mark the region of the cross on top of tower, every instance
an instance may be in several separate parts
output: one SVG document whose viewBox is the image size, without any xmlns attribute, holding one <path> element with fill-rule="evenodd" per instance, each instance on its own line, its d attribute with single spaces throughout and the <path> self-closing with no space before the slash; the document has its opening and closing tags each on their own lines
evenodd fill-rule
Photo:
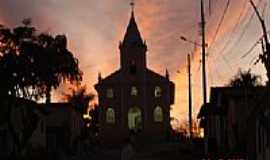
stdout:
<svg viewBox="0 0 270 160">
<path fill-rule="evenodd" d="M 131 0 L 130 4 L 132 11 L 133 13 L 134 11 L 135 4 L 134 0 Z"/>
</svg>

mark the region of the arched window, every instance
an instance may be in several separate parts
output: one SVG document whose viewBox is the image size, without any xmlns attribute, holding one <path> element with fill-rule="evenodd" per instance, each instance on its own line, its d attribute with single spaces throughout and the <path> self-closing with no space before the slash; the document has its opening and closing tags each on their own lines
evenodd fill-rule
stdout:
<svg viewBox="0 0 270 160">
<path fill-rule="evenodd" d="M 160 90 L 162 89 L 158 86 L 155 87 L 155 93 L 154 91 L 155 97 L 160 97 L 161 95 L 162 90 Z"/>
<path fill-rule="evenodd" d="M 113 108 L 108 108 L 106 112 L 106 122 L 110 124 L 114 124 L 115 122 L 115 112 Z"/>
<path fill-rule="evenodd" d="M 131 95 L 133 96 L 137 96 L 138 95 L 138 91 L 137 87 L 133 86 L 131 88 Z"/>
<path fill-rule="evenodd" d="M 153 112 L 154 118 L 154 122 L 162 122 L 163 120 L 163 111 L 161 107 L 160 106 L 156 106 Z"/>
<path fill-rule="evenodd" d="M 113 98 L 114 94 L 113 93 L 113 89 L 112 88 L 108 88 L 106 92 L 107 97 L 109 98 Z"/>
<path fill-rule="evenodd" d="M 129 109 L 128 114 L 128 126 L 130 130 L 132 130 L 137 131 L 142 129 L 142 113 L 140 108 L 136 107 L 133 107 Z"/>
</svg>

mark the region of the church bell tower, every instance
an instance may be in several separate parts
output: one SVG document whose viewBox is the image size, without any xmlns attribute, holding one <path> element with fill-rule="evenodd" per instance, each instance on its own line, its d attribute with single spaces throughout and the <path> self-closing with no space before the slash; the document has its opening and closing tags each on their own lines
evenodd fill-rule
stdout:
<svg viewBox="0 0 270 160">
<path fill-rule="evenodd" d="M 138 73 L 142 73 L 146 68 L 146 57 L 147 47 L 145 42 L 143 41 L 136 22 L 135 20 L 134 11 L 134 3 L 131 3 L 132 8 L 131 17 L 125 34 L 124 39 L 120 44 L 119 46 L 120 52 L 120 62 L 121 70 L 126 74 L 136 75 Z"/>
</svg>

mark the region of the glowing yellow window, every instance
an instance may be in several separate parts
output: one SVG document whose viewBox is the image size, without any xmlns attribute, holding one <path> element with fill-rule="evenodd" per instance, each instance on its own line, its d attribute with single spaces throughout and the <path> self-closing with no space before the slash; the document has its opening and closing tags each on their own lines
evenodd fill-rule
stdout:
<svg viewBox="0 0 270 160">
<path fill-rule="evenodd" d="M 162 122 L 163 120 L 163 111 L 161 107 L 159 106 L 155 107 L 155 108 L 153 112 L 154 118 L 154 122 Z"/>
<path fill-rule="evenodd" d="M 129 109 L 128 112 L 128 126 L 130 130 L 132 130 L 137 131 L 142 129 L 142 112 L 140 108 L 138 107 L 133 107 Z"/>
<path fill-rule="evenodd" d="M 114 89 L 110 88 L 108 90 L 107 88 L 107 93 L 106 93 L 108 98 L 113 98 L 114 97 L 113 90 Z"/>
<path fill-rule="evenodd" d="M 113 108 L 108 108 L 106 112 L 106 122 L 110 124 L 114 124 L 115 122 L 115 113 Z"/>
<path fill-rule="evenodd" d="M 138 89 L 134 86 L 132 87 L 131 88 L 131 95 L 133 96 L 137 96 L 138 94 Z"/>
<path fill-rule="evenodd" d="M 162 90 L 160 90 L 162 89 L 158 86 L 155 87 L 155 93 L 154 91 L 155 97 L 160 97 L 161 95 Z"/>
</svg>

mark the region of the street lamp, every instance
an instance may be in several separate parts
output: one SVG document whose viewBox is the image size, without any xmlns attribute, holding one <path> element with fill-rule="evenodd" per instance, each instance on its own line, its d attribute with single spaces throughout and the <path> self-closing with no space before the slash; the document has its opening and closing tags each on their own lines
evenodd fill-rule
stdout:
<svg viewBox="0 0 270 160">
<path fill-rule="evenodd" d="M 180 36 L 180 39 L 187 42 L 195 45 L 196 46 L 202 47 L 203 45 L 200 43 L 198 43 L 194 41 L 190 40 L 183 36 Z M 208 47 L 208 44 L 205 44 L 205 47 Z"/>
</svg>

